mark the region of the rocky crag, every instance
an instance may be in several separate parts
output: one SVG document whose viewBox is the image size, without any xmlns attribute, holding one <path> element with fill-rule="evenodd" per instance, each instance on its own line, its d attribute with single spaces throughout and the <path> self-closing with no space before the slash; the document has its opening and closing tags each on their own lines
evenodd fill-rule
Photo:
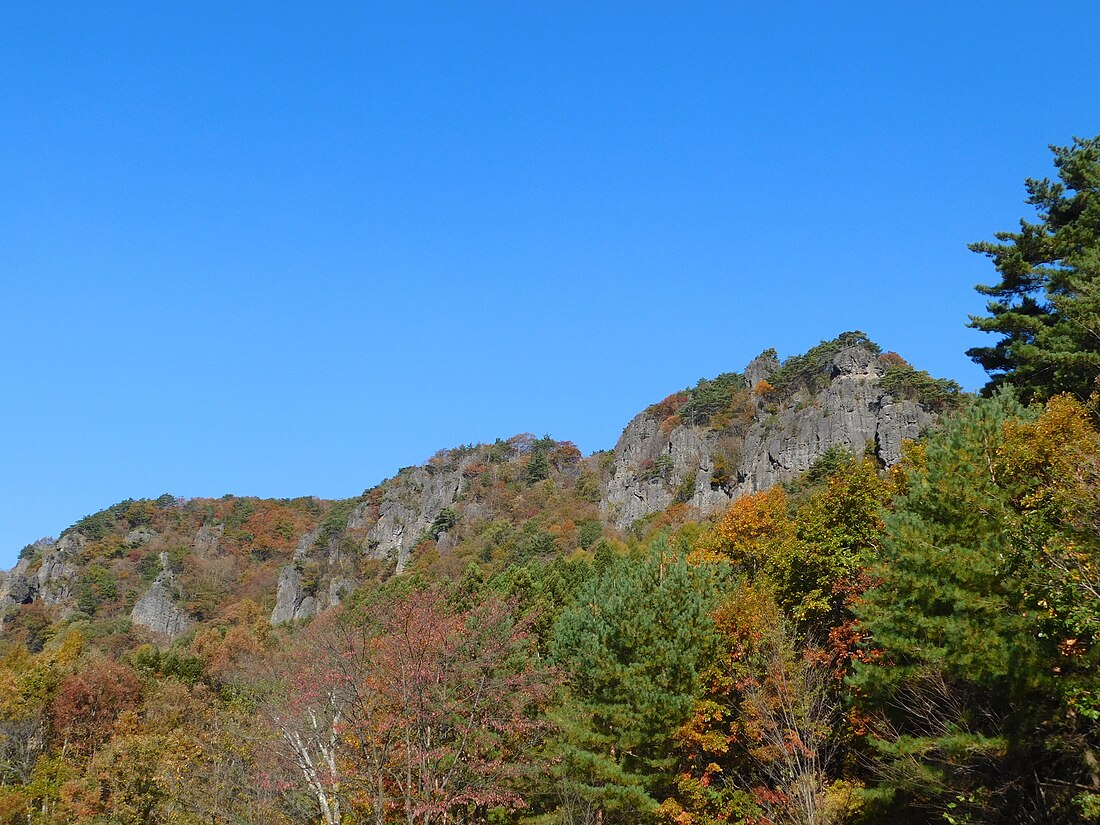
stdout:
<svg viewBox="0 0 1100 825">
<path fill-rule="evenodd" d="M 352 499 L 333 503 L 307 498 L 275 502 L 240 498 L 124 502 L 81 521 L 58 538 L 27 545 L 13 571 L 0 575 L 0 614 L 18 619 L 43 608 L 58 617 L 123 618 L 153 638 L 174 639 L 203 622 L 225 616 L 225 604 L 245 601 L 267 611 L 271 624 L 302 620 L 339 603 L 363 584 L 405 571 L 412 563 L 454 576 L 471 560 L 489 566 L 547 556 L 630 531 L 674 507 L 700 518 L 725 508 L 735 497 L 795 479 L 832 449 L 874 456 L 883 468 L 899 461 L 903 440 L 916 438 L 958 394 L 957 386 L 916 371 L 893 353 L 884 354 L 861 333 L 848 333 L 781 363 L 772 350 L 756 358 L 740 373 L 730 373 L 671 395 L 635 416 L 613 449 L 584 458 L 571 443 L 526 435 L 444 451 Z"/>
<path fill-rule="evenodd" d="M 725 507 L 733 498 L 786 482 L 806 471 L 830 448 L 843 447 L 857 454 L 871 453 L 885 468 L 900 460 L 902 442 L 914 439 L 935 419 L 937 403 L 893 395 L 882 382 L 890 366 L 874 349 L 862 343 L 825 353 L 808 380 L 797 381 L 784 393 L 771 382 L 782 367 L 773 353 L 762 354 L 747 366 L 743 379 L 743 396 L 732 418 L 709 416 L 701 424 L 684 419 L 683 412 L 670 412 L 670 405 L 655 405 L 635 417 L 627 426 L 614 450 L 613 471 L 601 501 L 601 514 L 618 528 L 627 529 L 633 522 L 682 501 L 706 513 Z"/>
</svg>

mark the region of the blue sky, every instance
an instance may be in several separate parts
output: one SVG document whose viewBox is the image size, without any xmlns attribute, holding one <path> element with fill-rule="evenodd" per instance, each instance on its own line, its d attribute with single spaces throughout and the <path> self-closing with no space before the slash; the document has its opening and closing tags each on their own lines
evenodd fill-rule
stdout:
<svg viewBox="0 0 1100 825">
<path fill-rule="evenodd" d="M 788 356 L 846 329 L 861 329 L 922 368 L 976 388 L 985 378 L 963 353 L 983 339 L 964 324 L 983 305 L 971 286 L 993 278 L 987 262 L 964 247 L 1026 217 L 1022 180 L 1051 173 L 1048 145 L 1098 132 L 1100 11 L 1095 3 L 439 3 L 32 3 L 15 1 L 0 9 L 0 509 L 0 566 L 10 566 L 21 546 L 125 497 L 236 495 L 348 497 L 444 447 L 527 431 L 573 440 L 585 451 L 611 447 L 631 415 L 677 388 L 743 365 L 767 346 Z"/>
</svg>

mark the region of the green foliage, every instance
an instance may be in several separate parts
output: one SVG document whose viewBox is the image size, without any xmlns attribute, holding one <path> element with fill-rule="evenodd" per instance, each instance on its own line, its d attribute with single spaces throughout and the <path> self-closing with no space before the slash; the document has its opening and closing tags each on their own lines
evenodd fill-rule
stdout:
<svg viewBox="0 0 1100 825">
<path fill-rule="evenodd" d="M 1028 203 L 1036 208 L 1038 223 L 1021 220 L 1019 232 L 996 232 L 997 242 L 978 242 L 969 248 L 991 258 L 1001 280 L 997 284 L 977 286 L 978 292 L 989 297 L 986 316 L 971 316 L 970 327 L 1001 336 L 994 346 L 972 348 L 967 354 L 991 374 L 987 395 L 1006 382 L 1017 388 L 1024 400 L 1049 398 L 1062 391 L 1087 399 L 1100 373 L 1100 142 L 1100 136 L 1088 139 L 1074 138 L 1070 147 L 1051 146 L 1059 180 L 1027 179 Z"/>
<path fill-rule="evenodd" d="M 191 684 L 199 680 L 203 675 L 205 664 L 201 658 L 174 648 L 162 649 L 147 643 L 136 649 L 130 656 L 130 663 L 138 673 L 158 678 L 175 678 L 184 683 Z"/>
<path fill-rule="evenodd" d="M 734 372 L 726 372 L 711 380 L 700 379 L 694 388 L 689 389 L 690 398 L 678 413 L 684 421 L 697 425 L 709 423 L 710 419 L 729 409 L 739 391 L 745 389 L 745 381 L 741 374 Z"/>
<path fill-rule="evenodd" d="M 673 470 L 674 462 L 671 456 L 665 453 L 663 453 L 655 459 L 647 459 L 641 462 L 638 471 L 638 479 L 644 482 L 667 479 Z"/>
<path fill-rule="evenodd" d="M 836 474 L 843 469 L 850 467 L 856 460 L 854 455 L 846 445 L 836 444 L 826 449 L 823 453 L 816 458 L 806 474 L 806 480 L 812 484 L 819 483 Z"/>
<path fill-rule="evenodd" d="M 852 597 L 861 590 L 864 571 L 877 557 L 881 539 L 880 509 L 886 498 L 886 488 L 869 459 L 859 460 L 846 451 L 837 450 L 818 472 L 827 471 L 824 487 L 818 487 L 795 513 L 790 530 L 777 529 L 775 539 L 769 542 L 760 567 L 758 582 L 767 589 L 803 633 L 822 636 L 850 619 L 849 605 Z"/>
<path fill-rule="evenodd" d="M 677 487 L 674 498 L 674 503 L 686 503 L 691 501 L 695 494 L 695 490 L 697 482 L 697 472 L 693 470 L 686 474 L 680 483 Z"/>
<path fill-rule="evenodd" d="M 498 438 L 493 444 L 489 446 L 487 458 L 490 463 L 501 464 L 507 461 L 514 453 L 512 446 L 505 441 Z"/>
<path fill-rule="evenodd" d="M 242 527 L 256 511 L 256 507 L 255 502 L 250 499 L 244 498 L 239 498 L 234 500 L 229 514 L 225 520 L 225 525 L 228 530 L 232 530 Z"/>
<path fill-rule="evenodd" d="M 1078 821 L 1067 810 L 1066 790 L 1088 775 L 1089 754 L 1099 738 L 1096 725 L 1059 709 L 1075 685 L 1096 684 L 1096 663 L 1067 647 L 1065 629 L 1059 629 L 1053 602 L 1042 596 L 1050 575 L 1047 547 L 1056 542 L 1054 522 L 1031 504 L 1045 500 L 1033 473 L 1013 473 L 1017 453 L 1033 468 L 1036 460 L 1006 440 L 1006 434 L 1022 428 L 1029 434 L 1034 415 L 1004 393 L 969 405 L 929 437 L 921 458 L 909 471 L 904 494 L 887 517 L 882 563 L 875 571 L 881 582 L 866 595 L 858 611 L 876 652 L 858 671 L 857 692 L 881 716 L 876 744 L 883 776 L 896 804 L 951 811 L 949 804 L 972 794 L 982 801 L 982 821 Z M 1036 447 L 1050 446 L 1049 438 L 1040 438 Z"/>
<path fill-rule="evenodd" d="M 20 551 L 18 557 L 19 561 L 24 561 L 28 560 L 32 561 L 41 555 L 41 545 L 32 543 L 24 546 Z"/>
<path fill-rule="evenodd" d="M 525 482 L 529 485 L 532 485 L 549 478 L 549 464 L 544 450 L 533 450 L 525 468 L 524 475 Z"/>
<path fill-rule="evenodd" d="M 861 346 L 878 355 L 882 349 L 859 330 L 840 333 L 835 339 L 822 342 L 804 354 L 788 357 L 768 379 L 769 383 L 783 393 L 792 393 L 800 389 L 816 392 L 828 385 L 831 379 L 830 368 L 833 358 L 843 349 L 854 346 Z"/>
<path fill-rule="evenodd" d="M 580 474 L 574 487 L 574 493 L 580 500 L 592 503 L 598 503 L 602 495 L 599 478 L 596 474 L 584 469 Z"/>
<path fill-rule="evenodd" d="M 603 527 L 601 522 L 597 519 L 593 519 L 580 523 L 577 535 L 577 542 L 580 547 L 587 549 L 591 547 L 596 541 L 602 537 Z"/>
<path fill-rule="evenodd" d="M 168 562 L 168 568 L 173 572 L 179 572 L 182 568 L 184 559 L 191 554 L 192 548 L 185 545 L 178 544 L 167 550 Z"/>
<path fill-rule="evenodd" d="M 145 581 L 153 581 L 161 572 L 162 566 L 159 554 L 154 552 L 144 555 L 139 564 L 139 570 L 141 579 Z"/>
<path fill-rule="evenodd" d="M 429 534 L 433 540 L 437 540 L 441 534 L 450 530 L 458 523 L 458 515 L 451 507 L 444 507 L 433 521 L 429 529 Z"/>
<path fill-rule="evenodd" d="M 118 592 L 115 580 L 111 572 L 101 565 L 97 564 L 91 564 L 84 568 L 75 588 L 78 608 L 89 615 L 93 615 L 100 606 L 117 598 Z"/>
<path fill-rule="evenodd" d="M 721 489 L 728 492 L 731 487 L 733 479 L 730 466 L 724 455 L 720 454 L 715 454 L 712 458 L 712 469 L 710 479 L 710 485 L 712 489 Z"/>
<path fill-rule="evenodd" d="M 655 810 L 661 782 L 667 782 L 675 728 L 689 716 L 699 688 L 699 671 L 717 641 L 709 614 L 716 592 L 712 569 L 691 567 L 670 552 L 661 539 L 642 560 L 619 556 L 606 559 L 603 574 L 582 584 L 574 605 L 563 612 L 554 627 L 552 654 L 568 675 L 569 697 L 558 718 L 564 732 L 559 743 L 562 780 L 571 793 L 605 811 L 605 822 L 638 822 Z"/>
<path fill-rule="evenodd" d="M 958 403 L 961 398 L 962 389 L 954 380 L 933 378 L 927 371 L 919 371 L 906 364 L 893 364 L 886 367 L 886 371 L 880 381 L 880 387 L 897 400 L 909 400 L 917 402 L 930 409 L 942 411 Z"/>
<path fill-rule="evenodd" d="M 122 519 L 131 506 L 136 502 L 132 499 L 126 499 L 98 512 L 83 518 L 61 533 L 63 537 L 71 532 L 78 532 L 90 540 L 95 541 L 105 538 L 115 527 L 118 521 Z"/>
<path fill-rule="evenodd" d="M 524 524 L 514 545 L 513 556 L 515 563 L 524 564 L 531 561 L 545 560 L 556 553 L 557 547 L 554 537 L 541 527 L 536 520 L 533 519 Z"/>
</svg>

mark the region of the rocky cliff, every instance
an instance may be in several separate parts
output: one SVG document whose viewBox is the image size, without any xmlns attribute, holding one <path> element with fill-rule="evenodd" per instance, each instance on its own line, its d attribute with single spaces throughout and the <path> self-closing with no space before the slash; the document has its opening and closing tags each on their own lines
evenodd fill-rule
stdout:
<svg viewBox="0 0 1100 825">
<path fill-rule="evenodd" d="M 729 373 L 673 394 L 636 415 L 612 450 L 584 458 L 572 443 L 526 435 L 444 451 L 352 499 L 329 503 L 310 498 L 276 501 L 245 498 L 127 501 L 80 521 L 59 538 L 28 545 L 12 572 L 0 574 L 0 617 L 26 618 L 28 608 L 93 621 L 126 616 L 134 629 L 173 640 L 197 625 L 226 615 L 227 606 L 244 599 L 267 611 L 273 625 L 304 619 L 341 602 L 360 586 L 403 572 L 413 561 L 428 573 L 457 576 L 470 563 L 495 567 L 584 548 L 676 505 L 691 518 L 719 511 L 737 496 L 792 480 L 832 449 L 874 456 L 883 468 L 899 461 L 903 440 L 915 438 L 957 394 L 957 386 L 919 373 L 893 353 L 884 354 L 861 333 L 848 333 L 781 363 L 773 351 L 764 352 L 740 373 Z"/>
<path fill-rule="evenodd" d="M 712 417 L 705 423 L 690 422 L 667 406 L 656 405 L 638 415 L 626 427 L 615 448 L 612 474 L 601 502 L 601 514 L 620 529 L 626 529 L 635 521 L 679 502 L 692 505 L 705 513 L 726 506 L 734 497 L 785 482 L 808 470 L 815 460 L 831 448 L 843 447 L 857 454 L 872 453 L 885 468 L 900 460 L 902 441 L 914 438 L 936 418 L 934 409 L 915 400 L 892 396 L 882 381 L 889 367 L 874 349 L 862 344 L 837 349 L 805 380 L 784 393 L 769 382 L 781 368 L 773 354 L 759 357 L 746 368 L 739 406 L 732 417 Z"/>
</svg>

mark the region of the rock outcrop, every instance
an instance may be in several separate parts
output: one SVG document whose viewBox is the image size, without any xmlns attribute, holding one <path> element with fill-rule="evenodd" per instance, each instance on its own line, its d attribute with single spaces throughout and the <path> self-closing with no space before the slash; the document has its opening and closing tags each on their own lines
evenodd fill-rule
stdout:
<svg viewBox="0 0 1100 825">
<path fill-rule="evenodd" d="M 444 509 L 455 503 L 463 487 L 465 470 L 476 460 L 473 451 L 459 450 L 442 452 L 424 466 L 406 468 L 359 501 L 345 521 L 332 527 L 328 538 L 321 538 L 319 530 L 303 536 L 296 549 L 292 563 L 283 567 L 279 575 L 275 607 L 271 615 L 272 625 L 311 617 L 320 611 L 336 605 L 355 587 L 355 570 L 362 558 L 393 564 L 395 573 L 405 569 L 413 546 L 428 533 Z M 354 557 L 350 557 L 342 540 L 345 536 L 353 538 Z"/>
<path fill-rule="evenodd" d="M 175 577 L 169 566 L 168 553 L 160 553 L 161 571 L 148 590 L 135 604 L 130 613 L 133 624 L 144 627 L 172 641 L 187 630 L 191 623 L 185 611 L 177 605 L 175 600 L 176 584 Z"/>
<path fill-rule="evenodd" d="M 295 551 L 293 563 L 282 568 L 279 575 L 276 597 L 276 604 L 270 619 L 271 624 L 280 624 L 295 620 L 311 618 L 318 610 L 318 600 L 315 595 L 315 587 L 307 587 L 303 581 L 303 564 L 318 539 L 318 531 L 311 531 L 300 539 Z"/>
<path fill-rule="evenodd" d="M 733 498 L 789 481 L 809 469 L 817 458 L 834 446 L 845 447 L 858 455 L 870 451 L 885 467 L 900 461 L 902 441 L 916 438 L 922 429 L 934 421 L 935 413 L 913 401 L 893 399 L 879 384 L 886 369 L 874 352 L 863 346 L 841 348 L 827 365 L 824 387 L 816 392 L 801 389 L 780 403 L 769 401 L 768 396 L 755 396 L 756 409 L 749 422 L 742 422 L 743 434 L 735 429 L 716 429 L 679 422 L 666 431 L 668 420 L 662 421 L 651 410 L 639 414 L 629 423 L 614 450 L 613 472 L 600 505 L 603 516 L 622 530 L 636 521 L 682 500 L 707 513 L 727 505 Z M 775 355 L 767 354 L 752 361 L 745 372 L 746 385 L 756 389 L 780 367 Z"/>
<path fill-rule="evenodd" d="M 74 533 L 68 533 L 58 540 L 43 539 L 29 546 L 13 569 L 6 573 L 0 573 L 0 611 L 4 608 L 37 601 L 47 605 L 61 607 L 64 616 L 75 610 L 74 594 L 78 577 L 78 556 L 86 541 L 84 537 Z"/>
</svg>

